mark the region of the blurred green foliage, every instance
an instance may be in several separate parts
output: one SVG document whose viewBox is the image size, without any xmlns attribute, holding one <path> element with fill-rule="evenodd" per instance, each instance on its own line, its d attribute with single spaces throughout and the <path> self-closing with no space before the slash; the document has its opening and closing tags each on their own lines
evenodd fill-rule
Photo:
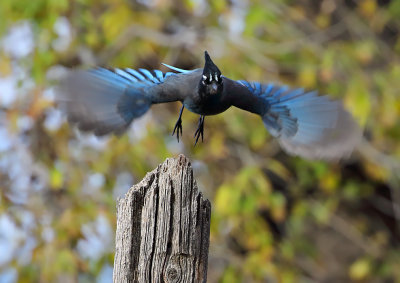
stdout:
<svg viewBox="0 0 400 283">
<path fill-rule="evenodd" d="M 26 70 L 33 83 L 29 89 L 17 90 L 17 100 L 1 109 L 1 118 L 9 135 L 17 141 L 5 151 L 0 151 L 0 160 L 27 164 L 21 174 L 28 178 L 26 201 L 17 202 L 11 197 L 15 181 L 8 170 L 0 171 L 0 213 L 9 217 L 28 234 L 17 246 L 23 246 L 29 237 L 35 239 L 30 259 L 24 261 L 14 257 L 0 265 L 0 273 L 14 269 L 20 282 L 92 282 L 102 274 L 103 266 L 113 266 L 113 242 L 102 242 L 99 256 L 85 255 L 79 245 L 95 252 L 96 246 L 82 244 L 92 236 L 108 234 L 93 227 L 107 222 L 115 232 L 115 199 L 166 158 L 183 153 L 191 159 L 200 188 L 212 202 L 211 241 L 209 263 L 209 282 L 400 282 L 400 180 L 400 2 L 387 0 L 337 1 L 280 1 L 130 0 L 43 0 L 29 1 L 1 0 L 0 5 L 0 35 L 5 37 L 13 26 L 28 22 L 33 34 L 34 47 L 27 56 L 16 58 L 4 48 L 0 50 L 0 78 L 13 75 L 17 66 Z M 93 137 L 80 134 L 64 123 L 57 127 L 48 126 L 54 106 L 50 93 L 57 80 L 58 66 L 75 67 L 99 65 L 105 66 L 159 69 L 161 62 L 188 69 L 203 66 L 203 51 L 207 49 L 225 76 L 237 79 L 278 82 L 320 90 L 342 100 L 365 130 L 365 140 L 350 160 L 333 164 L 287 156 L 266 131 L 259 117 L 233 108 L 220 115 L 206 118 L 205 141 L 194 148 L 193 134 L 199 117 L 187 111 L 183 114 L 184 128 L 182 140 L 179 145 L 171 134 L 180 107 L 179 103 L 153 106 L 152 111 L 134 123 L 127 135 L 93 141 Z M 35 226 L 26 232 L 21 212 L 30 212 Z M 20 125 L 24 116 L 34 123 L 25 131 Z M 64 48 L 58 48 L 56 43 L 64 37 L 70 38 Z M 61 19 L 69 29 L 64 33 L 56 28 Z M 35 191 L 35 182 L 43 185 Z"/>
</svg>

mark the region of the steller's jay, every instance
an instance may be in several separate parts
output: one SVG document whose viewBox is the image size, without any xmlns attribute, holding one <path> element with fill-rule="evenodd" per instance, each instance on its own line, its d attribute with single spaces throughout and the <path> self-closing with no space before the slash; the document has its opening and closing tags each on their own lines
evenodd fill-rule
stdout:
<svg viewBox="0 0 400 283">
<path fill-rule="evenodd" d="M 343 107 L 339 101 L 332 101 L 326 96 L 318 96 L 316 91 L 307 92 L 300 88 L 294 89 L 269 83 L 250 82 L 242 80 L 235 81 L 223 76 L 206 51 L 204 68 L 189 71 L 163 64 L 177 73 L 154 70 L 113 69 L 97 68 L 84 71 L 71 71 L 61 83 L 57 95 L 57 100 L 67 115 L 70 122 L 77 124 L 78 128 L 84 131 L 91 131 L 100 136 L 113 132 L 117 134 L 123 133 L 134 119 L 143 115 L 154 104 L 177 101 L 181 101 L 183 105 L 174 129 L 178 140 L 182 132 L 182 112 L 185 107 L 191 111 L 200 115 L 198 128 L 195 134 L 196 144 L 200 137 L 203 139 L 204 121 L 205 116 L 218 114 L 223 112 L 232 106 L 257 114 L 261 117 L 266 127 L 288 153 L 312 159 L 338 159 L 349 155 L 360 141 L 361 131 L 352 117 Z"/>
</svg>

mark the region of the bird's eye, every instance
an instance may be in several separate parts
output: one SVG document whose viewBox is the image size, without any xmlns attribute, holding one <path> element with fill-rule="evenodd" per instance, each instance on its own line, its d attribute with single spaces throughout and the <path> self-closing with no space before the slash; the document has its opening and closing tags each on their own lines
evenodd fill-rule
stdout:
<svg viewBox="0 0 400 283">
<path fill-rule="evenodd" d="M 211 83 L 211 79 L 205 75 L 204 76 L 203 74 L 202 79 L 203 84 L 210 84 Z"/>
</svg>

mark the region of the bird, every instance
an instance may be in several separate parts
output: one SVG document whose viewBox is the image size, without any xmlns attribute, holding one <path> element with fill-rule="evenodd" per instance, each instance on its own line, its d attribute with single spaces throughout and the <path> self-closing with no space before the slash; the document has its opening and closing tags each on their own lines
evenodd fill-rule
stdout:
<svg viewBox="0 0 400 283">
<path fill-rule="evenodd" d="M 61 81 L 56 92 L 56 101 L 71 123 L 76 124 L 80 130 L 93 132 L 97 137 L 112 133 L 119 135 L 125 132 L 133 120 L 142 116 L 155 104 L 180 101 L 182 105 L 172 135 L 176 133 L 177 141 L 182 135 L 182 116 L 184 108 L 199 115 L 198 126 L 194 136 L 196 145 L 200 138 L 203 142 L 205 117 L 222 113 L 232 106 L 259 115 L 265 127 L 287 153 L 309 159 L 336 160 L 348 157 L 361 141 L 362 132 L 354 118 L 344 107 L 340 100 L 334 100 L 325 95 L 318 95 L 318 91 L 308 91 L 301 88 L 294 88 L 271 82 L 266 83 L 243 80 L 234 80 L 222 75 L 220 70 L 210 57 L 209 53 L 205 50 L 204 55 L 205 60 L 204 67 L 191 70 L 186 70 L 162 63 L 172 71 L 123 68 L 104 68 L 100 67 L 84 70 L 71 70 Z"/>
</svg>

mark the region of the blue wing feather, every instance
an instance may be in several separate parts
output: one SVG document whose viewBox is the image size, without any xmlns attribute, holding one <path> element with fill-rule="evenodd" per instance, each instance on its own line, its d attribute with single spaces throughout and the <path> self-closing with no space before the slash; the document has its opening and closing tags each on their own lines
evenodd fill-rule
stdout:
<svg viewBox="0 0 400 283">
<path fill-rule="evenodd" d="M 176 71 L 180 73 L 184 73 L 191 72 L 191 70 L 186 70 L 175 67 L 164 63 L 160 63 L 163 65 L 171 69 L 172 70 Z"/>
<path fill-rule="evenodd" d="M 146 79 L 142 74 L 135 70 L 130 68 L 129 68 L 124 69 L 129 73 L 134 76 L 140 81 L 146 81 Z"/>
<path fill-rule="evenodd" d="M 114 71 L 119 75 L 127 79 L 132 82 L 137 82 L 138 80 L 137 78 L 128 72 L 122 70 L 117 68 L 115 68 Z"/>
<path fill-rule="evenodd" d="M 244 86 L 252 93 L 267 102 L 268 106 L 262 117 L 265 126 L 270 132 L 274 136 L 278 138 L 280 143 L 286 151 L 293 154 L 311 158 L 337 159 L 349 154 L 359 142 L 361 137 L 361 132 L 357 125 L 349 113 L 345 110 L 340 102 L 331 100 L 326 96 L 318 96 L 317 91 L 306 92 L 303 88 L 291 89 L 286 86 L 275 85 L 271 83 L 267 84 L 261 84 L 257 82 L 248 82 L 242 80 L 238 82 Z"/>
<path fill-rule="evenodd" d="M 164 76 L 163 72 L 162 72 L 159 70 L 154 70 L 154 72 L 156 76 L 160 83 L 161 82 L 164 80 Z"/>
<path fill-rule="evenodd" d="M 72 71 L 61 84 L 59 93 L 57 99 L 67 113 L 71 121 L 77 123 L 81 130 L 93 131 L 97 135 L 103 135 L 113 132 L 119 134 L 126 130 L 132 120 L 141 116 L 149 109 L 152 103 L 152 98 L 148 91 L 151 87 L 164 82 L 165 78 L 175 74 L 170 72 L 164 73 L 158 70 L 149 71 L 145 69 L 134 70 L 129 68 L 123 69 L 116 68 L 112 70 L 103 68 L 98 68 L 85 71 Z"/>
<path fill-rule="evenodd" d="M 149 80 L 155 83 L 160 83 L 153 75 L 151 72 L 145 69 L 140 68 L 139 70 L 140 70 L 142 74 L 144 74 L 147 78 Z"/>
</svg>

